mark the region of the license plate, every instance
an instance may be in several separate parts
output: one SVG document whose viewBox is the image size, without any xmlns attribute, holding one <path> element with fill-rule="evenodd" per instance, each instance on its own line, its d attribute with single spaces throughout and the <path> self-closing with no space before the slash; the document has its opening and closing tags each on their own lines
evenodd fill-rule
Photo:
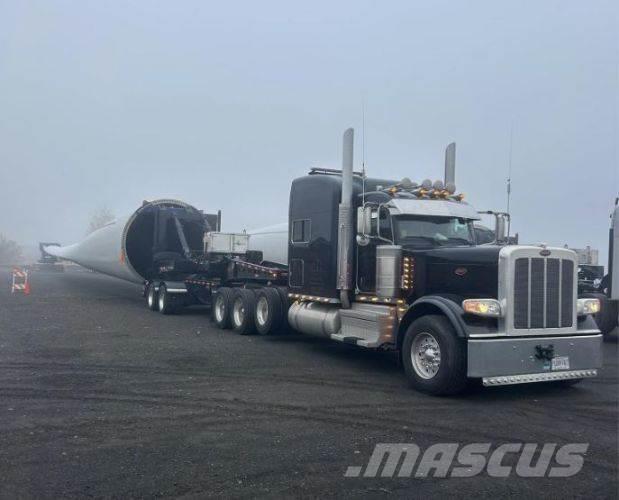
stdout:
<svg viewBox="0 0 619 500">
<path fill-rule="evenodd" d="M 565 356 L 561 357 L 554 357 L 551 362 L 551 367 L 552 371 L 561 370 L 568 370 L 570 369 L 569 362 L 569 357 Z"/>
</svg>

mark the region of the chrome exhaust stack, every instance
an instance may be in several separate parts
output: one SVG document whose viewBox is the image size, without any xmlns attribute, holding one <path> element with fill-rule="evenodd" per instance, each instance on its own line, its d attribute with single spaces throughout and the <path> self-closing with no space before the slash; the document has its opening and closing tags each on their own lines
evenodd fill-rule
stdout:
<svg viewBox="0 0 619 500">
<path fill-rule="evenodd" d="M 352 259 L 353 224 L 353 209 L 352 205 L 353 191 L 353 161 L 354 129 L 350 128 L 344 132 L 343 139 L 342 187 L 341 196 L 341 202 L 339 206 L 338 231 L 337 287 L 340 291 L 340 300 L 343 308 L 347 309 L 351 307 L 349 293 L 353 286 Z"/>
<path fill-rule="evenodd" d="M 455 184 L 455 165 L 456 143 L 452 141 L 447 147 L 445 153 L 445 164 L 444 185 L 445 189 L 454 194 L 456 189 Z"/>
</svg>

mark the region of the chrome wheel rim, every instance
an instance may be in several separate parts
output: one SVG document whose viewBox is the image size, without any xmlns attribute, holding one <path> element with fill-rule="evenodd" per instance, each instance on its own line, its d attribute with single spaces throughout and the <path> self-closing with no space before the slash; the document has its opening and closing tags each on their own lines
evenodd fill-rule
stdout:
<svg viewBox="0 0 619 500">
<path fill-rule="evenodd" d="M 424 379 L 431 379 L 438 373 L 441 361 L 441 353 L 439 344 L 435 337 L 429 333 L 424 332 L 417 335 L 413 341 L 411 348 L 411 357 L 413 369 L 417 375 Z"/>
<path fill-rule="evenodd" d="M 221 323 L 224 319 L 225 315 L 225 305 L 223 297 L 219 295 L 216 300 L 215 307 L 215 316 L 217 321 Z"/>
<path fill-rule="evenodd" d="M 147 298 L 147 302 L 149 307 L 152 308 L 154 304 L 154 288 L 151 286 L 150 285 L 148 292 Z"/>
<path fill-rule="evenodd" d="M 164 290 L 160 290 L 158 301 L 159 308 L 162 312 L 164 310 L 165 304 L 165 291 L 164 293 L 160 293 Z"/>
<path fill-rule="evenodd" d="M 243 324 L 245 315 L 245 311 L 242 300 L 243 299 L 239 298 L 234 301 L 233 310 L 233 317 L 235 325 L 239 326 Z"/>
<path fill-rule="evenodd" d="M 256 318 L 259 325 L 263 326 L 267 324 L 269 314 L 268 307 L 268 302 L 265 296 L 261 296 L 258 300 L 256 306 Z"/>
</svg>

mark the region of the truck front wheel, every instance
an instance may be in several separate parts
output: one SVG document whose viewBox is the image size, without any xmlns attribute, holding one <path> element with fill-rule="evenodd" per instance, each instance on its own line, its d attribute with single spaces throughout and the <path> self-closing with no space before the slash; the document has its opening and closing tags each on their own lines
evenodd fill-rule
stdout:
<svg viewBox="0 0 619 500">
<path fill-rule="evenodd" d="M 444 316 L 436 315 L 427 315 L 417 319 L 409 326 L 404 339 L 401 352 L 403 365 L 410 384 L 417 390 L 434 395 L 452 395 L 463 391 L 467 386 L 466 367 L 466 347 L 463 339 L 458 338 L 451 323 Z"/>
</svg>

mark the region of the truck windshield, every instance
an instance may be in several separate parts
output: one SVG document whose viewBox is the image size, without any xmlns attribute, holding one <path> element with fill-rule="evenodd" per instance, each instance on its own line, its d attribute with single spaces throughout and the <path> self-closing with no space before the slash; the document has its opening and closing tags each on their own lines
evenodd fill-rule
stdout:
<svg viewBox="0 0 619 500">
<path fill-rule="evenodd" d="M 395 243 L 410 248 L 424 248 L 464 246 L 475 246 L 475 238 L 473 222 L 466 219 L 451 217 L 423 216 L 398 216 L 393 218 Z"/>
</svg>

